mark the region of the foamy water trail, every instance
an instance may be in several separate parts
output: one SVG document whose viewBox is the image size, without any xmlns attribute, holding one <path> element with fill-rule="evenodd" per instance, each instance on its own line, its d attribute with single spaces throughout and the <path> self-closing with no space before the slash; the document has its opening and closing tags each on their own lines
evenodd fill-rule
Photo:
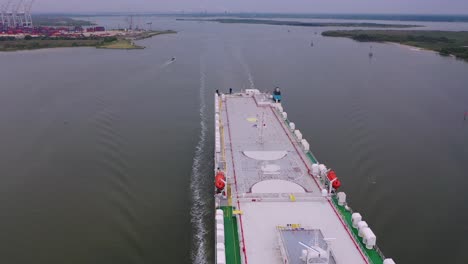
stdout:
<svg viewBox="0 0 468 264">
<path fill-rule="evenodd" d="M 160 69 L 163 69 L 167 67 L 176 61 L 174 60 L 169 60 L 167 61 L 162 64 L 161 63 Z"/>
<path fill-rule="evenodd" d="M 238 49 L 237 53 L 239 61 L 247 76 L 248 84 L 250 89 L 255 89 L 255 86 L 254 79 L 249 66 L 245 60 L 242 54 L 242 51 Z"/>
<path fill-rule="evenodd" d="M 193 230 L 192 253 L 192 262 L 195 264 L 203 264 L 208 263 L 207 250 L 206 251 L 207 243 L 207 230 L 205 221 L 207 213 L 206 202 L 208 197 L 204 197 L 207 195 L 203 190 L 204 184 L 207 184 L 206 178 L 208 164 L 205 164 L 203 157 L 206 151 L 207 123 L 205 97 L 205 65 L 201 59 L 200 66 L 200 88 L 199 92 L 200 100 L 200 108 L 199 112 L 200 120 L 200 128 L 199 140 L 196 147 L 193 160 L 191 179 L 191 184 L 190 184 L 192 195 L 191 220 Z"/>
</svg>

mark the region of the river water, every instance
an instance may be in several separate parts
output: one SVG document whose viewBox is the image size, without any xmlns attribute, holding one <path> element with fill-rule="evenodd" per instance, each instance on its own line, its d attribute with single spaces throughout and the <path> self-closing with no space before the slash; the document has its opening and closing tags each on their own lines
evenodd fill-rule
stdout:
<svg viewBox="0 0 468 264">
<path fill-rule="evenodd" d="M 213 258 L 212 229 L 213 108 L 212 95 L 215 90 L 255 88 L 264 91 L 279 85 L 283 89 L 285 110 L 311 144 L 311 148 L 319 160 L 337 171 L 352 208 L 362 214 L 376 234 L 378 243 L 385 254 L 400 263 L 467 263 L 468 238 L 468 193 L 468 121 L 463 121 L 463 113 L 468 110 L 468 63 L 395 44 L 372 44 L 374 58 L 367 56 L 371 45 L 342 38 L 327 38 L 320 35 L 323 28 L 228 24 L 181 21 L 166 17 L 140 18 L 142 24 L 152 20 L 154 29 L 176 29 L 178 34 L 164 35 L 140 41 L 147 49 L 128 51 L 76 48 L 0 53 L 0 263 L 16 264 L 87 263 L 211 263 Z M 432 29 L 468 30 L 468 24 L 427 23 Z M 127 23 L 123 17 L 97 17 L 91 18 L 109 27 Z"/>
</svg>

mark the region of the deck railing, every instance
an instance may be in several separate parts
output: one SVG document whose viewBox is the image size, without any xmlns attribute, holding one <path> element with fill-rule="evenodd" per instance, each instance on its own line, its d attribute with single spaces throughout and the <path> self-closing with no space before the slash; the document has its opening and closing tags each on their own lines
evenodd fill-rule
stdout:
<svg viewBox="0 0 468 264">
<path fill-rule="evenodd" d="M 365 246 L 361 240 L 356 234 L 353 229 L 352 225 L 349 224 L 342 212 L 337 203 L 337 199 L 335 194 L 333 194 L 331 200 L 332 198 L 332 204 L 334 208 L 339 214 L 342 220 L 346 225 L 346 227 L 351 235 L 352 235 L 355 242 L 359 245 L 362 252 L 366 257 L 369 263 L 376 264 L 382 264 L 385 257 L 383 253 L 376 244 L 373 249 L 378 255 L 379 259 L 372 258 L 367 252 L 368 250 Z M 317 164 L 319 163 L 317 158 L 313 154 L 311 151 L 304 151 L 304 153 L 310 163 L 307 165 Z M 320 187 L 323 188 L 327 188 L 331 184 L 327 177 L 323 178 L 324 177 L 319 177 Z M 285 124 L 289 131 L 291 131 L 289 124 L 290 124 L 290 120 L 281 117 L 281 113 L 275 108 L 275 112 L 279 115 L 281 119 L 283 119 Z M 294 133 L 290 133 L 295 140 L 296 141 L 292 143 L 295 144 L 299 141 Z M 350 215 L 353 213 L 352 209 L 348 206 Z"/>
</svg>

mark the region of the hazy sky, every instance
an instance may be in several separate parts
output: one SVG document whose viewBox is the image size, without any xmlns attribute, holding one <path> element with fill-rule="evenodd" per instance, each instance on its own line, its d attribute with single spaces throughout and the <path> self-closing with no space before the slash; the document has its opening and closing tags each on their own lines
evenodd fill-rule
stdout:
<svg viewBox="0 0 468 264">
<path fill-rule="evenodd" d="M 161 12 L 176 11 L 197 12 L 205 10 L 209 12 L 282 12 L 305 13 L 383 13 L 440 14 L 468 14 L 468 0 L 36 0 L 34 4 L 33 10 L 37 12 L 149 12 Z M 4 2 L 8 0 L 0 0 L 0 2 Z"/>
</svg>

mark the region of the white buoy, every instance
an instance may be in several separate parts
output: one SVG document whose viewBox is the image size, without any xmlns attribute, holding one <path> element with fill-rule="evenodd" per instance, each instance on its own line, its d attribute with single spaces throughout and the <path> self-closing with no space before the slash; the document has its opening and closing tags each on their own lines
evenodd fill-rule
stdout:
<svg viewBox="0 0 468 264">
<path fill-rule="evenodd" d="M 287 113 L 285 112 L 282 113 L 283 119 L 285 119 L 286 121 L 287 117 Z"/>
</svg>

